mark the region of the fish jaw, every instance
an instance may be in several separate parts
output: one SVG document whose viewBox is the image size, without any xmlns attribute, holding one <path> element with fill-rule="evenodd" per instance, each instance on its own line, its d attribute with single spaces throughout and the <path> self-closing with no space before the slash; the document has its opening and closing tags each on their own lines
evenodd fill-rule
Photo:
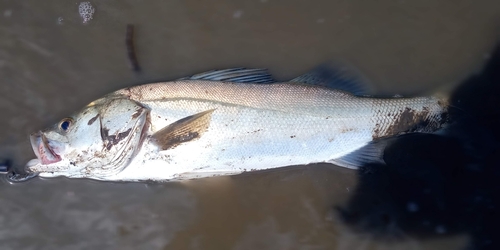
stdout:
<svg viewBox="0 0 500 250">
<path fill-rule="evenodd" d="M 56 163 L 48 164 L 43 164 L 38 157 L 29 161 L 25 166 L 25 170 L 30 173 L 37 173 L 39 177 L 48 178 L 58 177 L 63 176 L 70 178 L 86 178 L 85 174 L 79 170 L 72 170 L 67 167 L 72 165 L 68 160 L 64 159 Z"/>
<path fill-rule="evenodd" d="M 62 159 L 60 155 L 56 153 L 57 149 L 51 147 L 49 141 L 42 132 L 37 132 L 30 135 L 30 139 L 32 148 L 35 154 L 39 160 L 42 165 L 46 165 L 56 163 L 61 161 Z"/>
</svg>

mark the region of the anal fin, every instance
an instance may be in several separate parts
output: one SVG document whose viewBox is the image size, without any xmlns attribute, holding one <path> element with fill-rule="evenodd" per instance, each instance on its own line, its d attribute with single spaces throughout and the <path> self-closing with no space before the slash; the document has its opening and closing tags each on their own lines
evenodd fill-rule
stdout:
<svg viewBox="0 0 500 250">
<path fill-rule="evenodd" d="M 362 166 L 369 163 L 375 163 L 384 164 L 385 162 L 383 158 L 385 148 L 397 138 L 391 137 L 393 138 L 386 138 L 373 141 L 362 147 L 350 153 L 339 158 L 334 159 L 327 161 L 330 163 L 343 167 L 353 169 L 357 169 Z"/>
</svg>

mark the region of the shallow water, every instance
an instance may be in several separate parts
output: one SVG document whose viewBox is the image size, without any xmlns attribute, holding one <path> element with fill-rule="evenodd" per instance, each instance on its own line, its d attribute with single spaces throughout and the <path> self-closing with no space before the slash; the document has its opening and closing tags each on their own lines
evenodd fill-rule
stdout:
<svg viewBox="0 0 500 250">
<path fill-rule="evenodd" d="M 79 2 L 50 0 L 44 1 L 12 1 L 0 2 L 0 107 L 3 117 L 0 127 L 0 157 L 9 158 L 20 167 L 33 157 L 27 134 L 52 124 L 93 100 L 113 90 L 135 84 L 173 79 L 207 70 L 234 67 L 266 67 L 280 80 L 292 78 L 327 60 L 335 59 L 347 62 L 361 70 L 379 90 L 395 93 L 427 90 L 444 86 L 453 86 L 481 67 L 499 36 L 500 1 L 381 1 L 366 3 L 347 1 L 280 1 L 272 0 L 204 2 L 191 0 L 179 1 L 91 1 L 96 11 L 85 25 L 78 12 Z M 466 234 L 420 239 L 409 234 L 398 240 L 377 240 L 365 233 L 354 233 L 338 220 L 331 208 L 345 203 L 357 185 L 357 172 L 324 164 L 320 164 L 179 183 L 154 184 L 134 183 L 107 183 L 59 178 L 38 180 L 12 185 L 1 183 L 0 202 L 0 244 L 2 249 L 353 249 L 460 249 L 466 245 L 470 237 Z M 136 51 L 142 71 L 138 74 L 130 69 L 125 44 L 126 24 L 135 24 Z"/>
</svg>

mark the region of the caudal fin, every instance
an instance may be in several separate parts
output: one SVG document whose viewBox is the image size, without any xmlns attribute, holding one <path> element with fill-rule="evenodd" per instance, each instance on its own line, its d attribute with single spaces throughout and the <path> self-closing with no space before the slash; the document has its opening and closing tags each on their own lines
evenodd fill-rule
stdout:
<svg viewBox="0 0 500 250">
<path fill-rule="evenodd" d="M 500 249 L 498 238 L 498 223 L 500 216 L 495 210 L 500 202 L 500 160 L 498 156 L 500 152 L 500 100 L 497 96 L 500 89 L 500 43 L 482 71 L 470 77 L 451 93 L 449 101 L 451 120 L 455 119 L 449 127 L 442 131 L 444 136 L 433 134 L 413 134 L 398 138 L 384 150 L 384 163 L 373 163 L 365 164 L 360 168 L 358 185 L 346 205 L 336 208 L 342 221 L 358 231 L 365 232 L 377 237 L 386 237 L 392 239 L 396 237 L 420 236 L 419 238 L 432 238 L 444 235 L 469 234 L 471 239 L 468 249 Z"/>
</svg>

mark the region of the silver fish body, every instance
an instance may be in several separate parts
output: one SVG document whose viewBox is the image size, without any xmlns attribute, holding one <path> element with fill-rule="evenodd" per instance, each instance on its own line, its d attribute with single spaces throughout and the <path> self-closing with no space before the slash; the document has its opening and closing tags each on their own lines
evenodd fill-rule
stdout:
<svg viewBox="0 0 500 250">
<path fill-rule="evenodd" d="M 398 134 L 410 132 L 433 132 L 445 125 L 447 105 L 445 101 L 434 97 L 398 98 L 373 98 L 356 96 L 344 91 L 305 84 L 289 83 L 255 84 L 197 80 L 180 80 L 171 82 L 147 84 L 119 90 L 91 103 L 82 111 L 71 118 L 71 128 L 61 133 L 61 123 L 52 128 L 32 135 L 32 146 L 39 159 L 29 165 L 29 170 L 46 177 L 59 176 L 115 181 L 134 181 L 151 180 L 160 181 L 197 178 L 221 175 L 237 174 L 242 172 L 322 162 L 329 162 L 352 168 L 357 166 L 345 162 L 343 158 L 369 144 Z"/>
</svg>

